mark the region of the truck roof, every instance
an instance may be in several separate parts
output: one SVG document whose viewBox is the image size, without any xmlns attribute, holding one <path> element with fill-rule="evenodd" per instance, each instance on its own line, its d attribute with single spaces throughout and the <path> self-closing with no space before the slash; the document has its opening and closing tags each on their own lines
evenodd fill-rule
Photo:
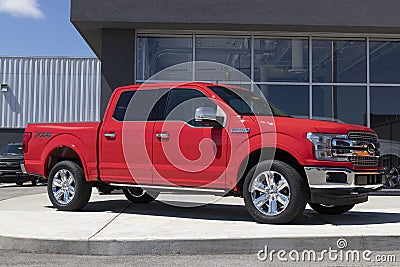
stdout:
<svg viewBox="0 0 400 267">
<path fill-rule="evenodd" d="M 165 88 L 171 88 L 185 86 L 227 86 L 223 84 L 219 84 L 208 82 L 163 82 L 157 83 L 159 82 L 155 82 L 153 83 L 137 84 L 133 85 L 123 86 L 116 89 L 116 91 L 136 90 L 140 88 L 142 90 L 147 90 Z M 241 87 L 236 87 L 239 88 Z"/>
</svg>

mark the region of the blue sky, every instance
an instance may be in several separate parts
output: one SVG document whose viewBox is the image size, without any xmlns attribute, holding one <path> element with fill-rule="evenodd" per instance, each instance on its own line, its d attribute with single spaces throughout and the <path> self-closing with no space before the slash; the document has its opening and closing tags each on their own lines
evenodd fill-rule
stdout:
<svg viewBox="0 0 400 267">
<path fill-rule="evenodd" d="M 95 55 L 74 27 L 70 21 L 70 0 L 0 0 L 0 56 L 71 56 L 92 57 Z"/>
</svg>

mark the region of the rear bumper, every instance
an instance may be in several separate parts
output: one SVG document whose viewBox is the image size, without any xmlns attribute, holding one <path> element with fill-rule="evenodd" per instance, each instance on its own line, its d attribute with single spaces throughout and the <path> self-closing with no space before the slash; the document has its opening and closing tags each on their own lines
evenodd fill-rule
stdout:
<svg viewBox="0 0 400 267">
<path fill-rule="evenodd" d="M 349 169 L 337 168 L 311 167 L 305 167 L 305 171 L 307 175 L 310 188 L 311 203 L 314 203 L 328 205 L 351 205 L 366 202 L 368 199 L 368 193 L 379 190 L 383 187 L 384 174 L 378 171 L 358 172 Z"/>
</svg>

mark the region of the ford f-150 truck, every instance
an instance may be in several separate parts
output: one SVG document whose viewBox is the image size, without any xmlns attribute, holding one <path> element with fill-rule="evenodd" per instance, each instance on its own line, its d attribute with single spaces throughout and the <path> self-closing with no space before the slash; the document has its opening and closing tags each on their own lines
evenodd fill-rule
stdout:
<svg viewBox="0 0 400 267">
<path fill-rule="evenodd" d="M 262 223 L 289 223 L 303 213 L 307 202 L 315 211 L 326 214 L 339 214 L 349 211 L 354 205 L 368 200 L 368 193 L 382 188 L 382 174 L 379 162 L 379 144 L 377 134 L 367 127 L 331 122 L 294 118 L 284 113 L 257 93 L 237 87 L 210 83 L 191 82 L 187 83 L 160 83 L 128 86 L 116 89 L 112 96 L 102 122 L 29 124 L 24 135 L 25 170 L 29 173 L 42 176 L 48 179 L 48 196 L 58 210 L 80 210 L 89 202 L 92 186 L 122 188 L 128 200 L 139 204 L 154 201 L 160 192 L 178 192 L 243 197 L 246 209 L 255 220 Z"/>
</svg>

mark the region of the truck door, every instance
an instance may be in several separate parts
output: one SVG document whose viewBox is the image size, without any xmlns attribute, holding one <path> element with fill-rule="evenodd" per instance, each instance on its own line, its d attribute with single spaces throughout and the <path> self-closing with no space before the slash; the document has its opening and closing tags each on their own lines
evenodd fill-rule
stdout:
<svg viewBox="0 0 400 267">
<path fill-rule="evenodd" d="M 172 186 L 180 186 L 214 188 L 225 188 L 225 171 L 227 164 L 227 150 L 229 146 L 229 139 L 225 128 L 221 127 L 215 127 L 203 126 L 195 122 L 195 112 L 197 108 L 204 107 L 209 107 L 217 110 L 221 114 L 225 113 L 215 103 L 199 90 L 187 88 L 175 88 L 170 91 L 164 114 L 159 117 L 164 119 L 155 122 L 153 136 L 153 162 L 154 168 L 153 183 L 157 185 Z M 226 122 L 226 114 L 224 118 Z"/>
<path fill-rule="evenodd" d="M 162 92 L 159 90 L 146 90 L 126 91 L 121 93 L 113 111 L 105 119 L 100 132 L 100 171 L 102 180 L 108 182 L 125 183 L 152 184 L 152 137 L 154 125 L 154 118 L 158 111 L 153 108 L 155 106 L 153 103 Z"/>
</svg>

